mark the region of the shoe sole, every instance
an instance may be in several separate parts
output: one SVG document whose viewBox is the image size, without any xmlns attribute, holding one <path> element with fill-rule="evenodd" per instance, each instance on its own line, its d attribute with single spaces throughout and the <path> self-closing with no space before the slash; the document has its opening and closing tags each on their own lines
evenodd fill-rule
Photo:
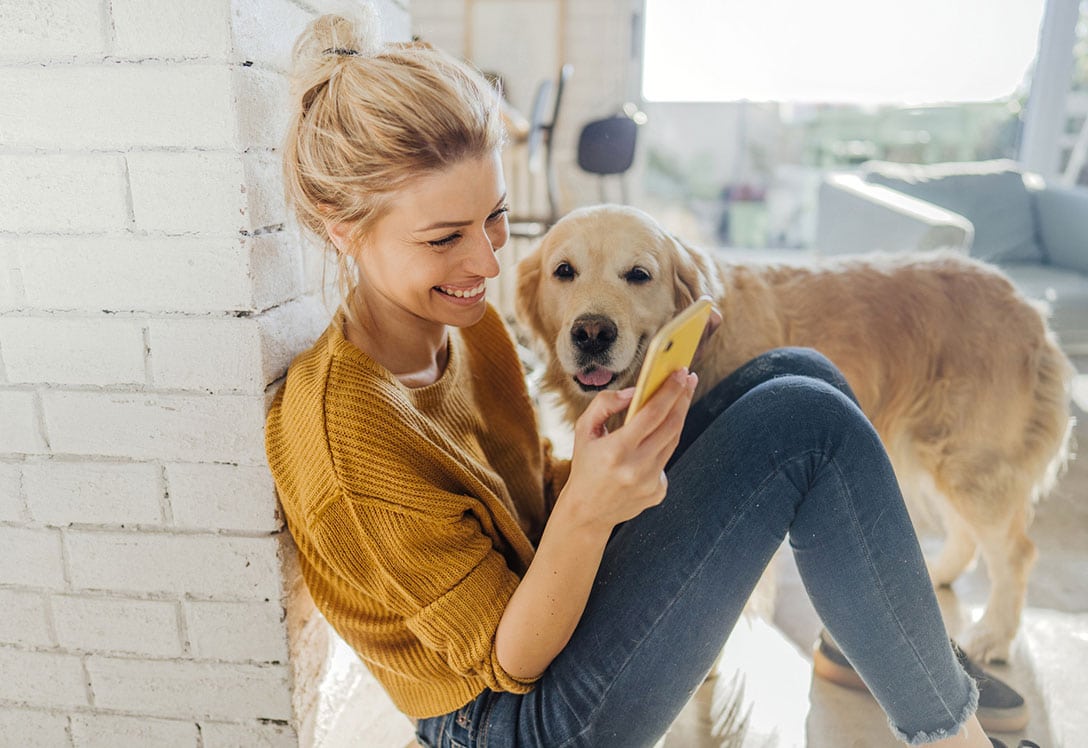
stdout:
<svg viewBox="0 0 1088 748">
<path fill-rule="evenodd" d="M 1004 709 L 1000 715 L 989 714 L 985 708 L 979 708 L 976 714 L 980 724 L 986 731 L 1009 733 L 1019 732 L 1025 728 L 1029 721 L 1029 713 L 1026 704 L 1015 709 Z"/>
<path fill-rule="evenodd" d="M 817 676 L 832 683 L 852 690 L 868 692 L 868 688 L 858 674 L 851 666 L 838 663 L 825 653 L 818 642 L 813 651 L 813 670 Z M 1021 731 L 1028 723 L 1030 717 L 1026 704 L 1014 709 L 1002 709 L 1000 714 L 992 714 L 984 707 L 978 708 L 976 715 L 983 730 L 1004 733 Z"/>
</svg>

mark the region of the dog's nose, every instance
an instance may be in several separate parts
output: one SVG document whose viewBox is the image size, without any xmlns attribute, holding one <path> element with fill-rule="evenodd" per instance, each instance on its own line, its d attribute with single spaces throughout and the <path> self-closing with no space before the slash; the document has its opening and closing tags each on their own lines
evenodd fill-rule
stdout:
<svg viewBox="0 0 1088 748">
<path fill-rule="evenodd" d="M 571 328 L 571 338 L 574 346 L 579 350 L 588 354 L 594 354 L 604 352 L 615 341 L 618 332 L 615 323 L 609 318 L 599 315 L 587 315 L 576 320 Z"/>
</svg>

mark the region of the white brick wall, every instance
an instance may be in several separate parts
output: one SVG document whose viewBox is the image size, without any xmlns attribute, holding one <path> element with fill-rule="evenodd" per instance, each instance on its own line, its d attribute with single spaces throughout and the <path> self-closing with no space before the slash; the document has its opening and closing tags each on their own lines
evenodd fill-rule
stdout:
<svg viewBox="0 0 1088 748">
<path fill-rule="evenodd" d="M 289 107 L 286 71 L 291 44 L 308 19 L 342 0 L 0 0 L 0 484 L 0 746 L 191 746 L 195 748 L 314 745 L 310 710 L 328 709 L 319 668 L 324 650 L 303 658 L 289 632 L 286 591 L 299 586 L 298 570 L 263 456 L 264 411 L 290 360 L 313 341 L 329 320 L 318 291 L 320 263 L 292 228 L 284 203 L 278 152 Z M 408 34 L 406 0 L 380 0 L 390 35 Z M 361 708 L 381 717 L 385 704 Z M 395 723 L 407 743 L 406 720 Z"/>
</svg>

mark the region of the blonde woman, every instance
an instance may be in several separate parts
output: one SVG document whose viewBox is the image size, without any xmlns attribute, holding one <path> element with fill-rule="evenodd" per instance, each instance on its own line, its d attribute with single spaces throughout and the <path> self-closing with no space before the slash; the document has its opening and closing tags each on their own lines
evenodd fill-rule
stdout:
<svg viewBox="0 0 1088 748">
<path fill-rule="evenodd" d="M 650 746 L 662 735 L 708 671 L 765 565 L 788 533 L 820 615 L 889 715 L 894 730 L 906 742 L 989 747 L 976 717 L 977 689 L 954 656 L 890 467 L 876 437 L 831 364 L 812 351 L 777 351 L 741 369 L 695 408 L 682 436 L 696 375 L 676 373 L 632 422 L 609 434 L 603 422 L 626 408 L 631 391 L 601 391 L 576 426 L 572 461 L 556 461 L 539 435 L 519 360 L 504 324 L 487 302 L 486 282 L 500 271 L 495 255 L 507 241 L 507 194 L 498 154 L 503 143 L 498 97 L 476 72 L 424 44 L 381 45 L 370 25 L 328 15 L 314 20 L 296 44 L 296 107 L 284 149 L 287 191 L 301 222 L 338 255 L 346 283 L 342 307 L 323 336 L 295 360 L 267 418 L 267 453 L 310 591 L 317 605 L 416 726 L 426 746 Z"/>
</svg>

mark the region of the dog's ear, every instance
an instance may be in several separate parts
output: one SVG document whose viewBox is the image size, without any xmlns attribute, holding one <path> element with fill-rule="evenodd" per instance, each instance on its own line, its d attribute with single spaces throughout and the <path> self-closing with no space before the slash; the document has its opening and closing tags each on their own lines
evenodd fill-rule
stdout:
<svg viewBox="0 0 1088 748">
<path fill-rule="evenodd" d="M 516 268 L 515 312 L 518 319 L 537 337 L 542 337 L 544 333 L 543 319 L 539 311 L 538 296 L 544 245 L 542 241 L 532 252 L 518 262 Z"/>
<path fill-rule="evenodd" d="M 670 236 L 675 249 L 674 254 L 674 278 L 676 309 L 686 308 L 697 298 L 707 294 L 716 300 L 721 296 L 721 285 L 716 273 L 714 264 L 710 257 L 702 251 L 686 244 L 675 237 Z"/>
</svg>

